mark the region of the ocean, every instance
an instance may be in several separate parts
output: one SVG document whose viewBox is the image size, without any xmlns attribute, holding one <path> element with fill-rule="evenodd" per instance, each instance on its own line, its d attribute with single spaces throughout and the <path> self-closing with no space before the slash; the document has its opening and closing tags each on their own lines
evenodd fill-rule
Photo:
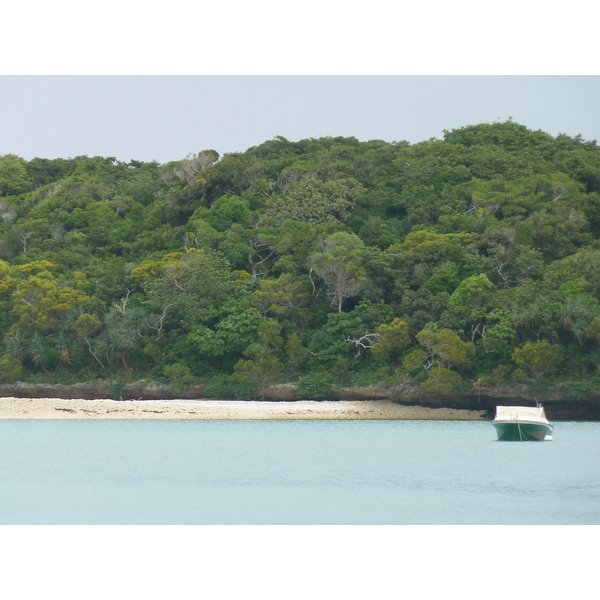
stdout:
<svg viewBox="0 0 600 600">
<path fill-rule="evenodd" d="M 555 422 L 554 442 L 496 442 L 494 428 L 487 421 L 315 420 L 170 420 L 0 420 L 0 524 L 67 524 L 280 525 L 448 525 L 535 525 L 600 524 L 600 422 Z"/>
</svg>

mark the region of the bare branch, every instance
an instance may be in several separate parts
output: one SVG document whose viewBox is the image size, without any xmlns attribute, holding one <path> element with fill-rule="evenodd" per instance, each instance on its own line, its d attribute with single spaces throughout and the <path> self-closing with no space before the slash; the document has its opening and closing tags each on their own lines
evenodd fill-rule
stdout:
<svg viewBox="0 0 600 600">
<path fill-rule="evenodd" d="M 121 300 L 114 302 L 113 305 L 121 314 L 125 314 L 126 309 L 128 302 L 129 297 L 132 291 L 127 288 L 126 287 L 127 291 L 126 297 L 121 299 Z"/>
<path fill-rule="evenodd" d="M 175 304 L 173 303 L 164 306 L 163 310 L 161 315 L 152 314 L 151 316 L 154 322 L 154 326 L 146 322 L 146 326 L 151 329 L 154 329 L 157 333 L 156 341 L 160 340 L 160 336 L 168 310 Z"/>
<path fill-rule="evenodd" d="M 257 271 L 258 267 L 264 263 L 275 254 L 275 249 L 270 247 L 269 243 L 260 236 L 256 236 L 250 240 L 250 245 L 251 249 L 248 255 L 248 260 L 251 267 L 251 275 L 253 280 L 263 273 L 258 273 Z"/>
<path fill-rule="evenodd" d="M 217 157 L 216 153 L 212 151 L 204 151 L 198 154 L 190 154 L 175 167 L 173 168 L 173 172 L 177 177 L 188 185 L 194 182 L 197 176 L 211 166 L 216 161 Z"/>
<path fill-rule="evenodd" d="M 353 339 L 348 336 L 345 341 L 352 343 L 358 348 L 359 346 L 365 349 L 372 348 L 375 343 L 381 338 L 381 334 L 377 333 L 370 334 L 366 334 L 357 339 Z"/>
</svg>

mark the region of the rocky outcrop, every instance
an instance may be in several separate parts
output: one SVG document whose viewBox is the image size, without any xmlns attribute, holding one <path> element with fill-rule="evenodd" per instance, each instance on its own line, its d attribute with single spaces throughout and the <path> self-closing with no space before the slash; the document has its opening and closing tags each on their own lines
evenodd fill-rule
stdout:
<svg viewBox="0 0 600 600">
<path fill-rule="evenodd" d="M 461 392 L 428 392 L 418 387 L 405 386 L 389 387 L 368 386 L 337 388 L 321 400 L 375 400 L 388 399 L 401 405 L 434 408 L 465 409 L 486 412 L 488 418 L 493 418 L 497 405 L 517 405 L 534 406 L 537 401 L 544 405 L 548 420 L 600 420 L 600 389 L 578 396 L 558 386 L 550 387 L 543 391 L 534 390 L 528 385 L 485 387 L 477 391 Z M 177 387 L 145 381 L 123 385 L 115 384 L 75 384 L 71 385 L 16 383 L 0 385 L 0 397 L 35 398 L 91 399 L 154 400 L 187 399 L 203 399 L 203 385 Z M 296 386 L 292 384 L 281 384 L 262 389 L 260 399 L 285 402 L 301 400 L 298 396 Z"/>
<path fill-rule="evenodd" d="M 111 398 L 109 386 L 86 384 L 63 385 L 53 384 L 36 384 L 18 382 L 0 385 L 0 397 L 33 398 L 56 398 L 73 399 L 77 398 L 88 399 L 107 399 Z"/>
<path fill-rule="evenodd" d="M 148 382 L 139 382 L 137 383 L 127 384 L 123 389 L 123 399 L 134 400 L 150 400 L 173 399 L 201 399 L 204 385 L 190 385 L 183 387 L 176 387 Z"/>
<path fill-rule="evenodd" d="M 352 401 L 369 400 L 386 400 L 393 399 L 395 393 L 391 390 L 386 388 L 380 388 L 373 386 L 367 386 L 365 387 L 344 387 L 332 390 L 327 396 L 319 399 L 324 401 L 339 400 L 348 400 Z M 285 401 L 306 400 L 311 398 L 303 398 L 298 395 L 296 386 L 292 384 L 279 385 L 271 386 L 262 390 L 260 395 L 266 400 L 280 400 Z"/>
<path fill-rule="evenodd" d="M 143 400 L 178 399 L 197 399 L 202 398 L 203 385 L 192 385 L 181 388 L 150 382 L 141 381 L 124 385 L 84 384 L 61 385 L 57 384 L 33 384 L 20 382 L 0 385 L 0 397 L 36 398 L 90 399 Z"/>
<path fill-rule="evenodd" d="M 476 391 L 435 393 L 429 392 L 417 387 L 407 387 L 396 389 L 392 399 L 396 402 L 406 405 L 415 405 L 436 408 L 456 408 L 474 410 L 485 410 L 489 418 L 494 418 L 496 406 L 509 406 L 514 405 L 535 406 L 537 401 L 544 406 L 546 414 L 549 420 L 600 420 L 600 390 L 578 397 L 557 386 L 551 387 L 543 391 L 533 390 L 527 385 L 486 387 Z"/>
<path fill-rule="evenodd" d="M 406 406 L 418 406 L 432 408 L 465 409 L 485 412 L 489 419 L 494 417 L 497 406 L 507 406 L 514 405 L 535 406 L 537 400 L 544 406 L 546 414 L 550 420 L 600 420 L 600 389 L 578 397 L 558 386 L 550 387 L 542 392 L 525 385 L 513 386 L 484 387 L 477 391 L 459 392 L 429 392 L 419 387 L 404 386 L 396 387 L 379 387 L 373 386 L 340 388 L 331 392 L 324 400 L 371 400 L 388 399 Z M 297 399 L 294 386 L 288 386 L 287 397 L 279 398 L 271 393 L 272 388 L 262 391 L 266 399 Z"/>
</svg>

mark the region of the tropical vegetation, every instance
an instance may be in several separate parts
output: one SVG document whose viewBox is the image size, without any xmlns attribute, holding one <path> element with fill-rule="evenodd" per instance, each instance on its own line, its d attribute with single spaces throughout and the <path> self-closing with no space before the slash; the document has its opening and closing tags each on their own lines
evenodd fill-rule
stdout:
<svg viewBox="0 0 600 600">
<path fill-rule="evenodd" d="M 324 397 L 332 386 L 405 384 L 432 390 L 466 389 L 485 383 L 598 382 L 600 363 L 600 148 L 595 141 L 534 131 L 511 120 L 445 131 L 443 138 L 414 143 L 336 137 L 290 141 L 280 136 L 242 152 L 223 155 L 208 149 L 167 164 L 88 157 L 25 160 L 13 154 L 0 157 L 0 381 L 72 383 L 84 381 L 123 382 L 143 379 L 180 386 L 203 382 L 206 394 L 251 398 L 272 383 L 295 383 L 308 397 Z"/>
</svg>

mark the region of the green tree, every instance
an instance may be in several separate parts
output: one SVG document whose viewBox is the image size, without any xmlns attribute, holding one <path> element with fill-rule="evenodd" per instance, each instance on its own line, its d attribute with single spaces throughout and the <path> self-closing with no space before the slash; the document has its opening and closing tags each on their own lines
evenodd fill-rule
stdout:
<svg viewBox="0 0 600 600">
<path fill-rule="evenodd" d="M 25 160 L 13 154 L 8 154 L 0 157 L 0 196 L 16 196 L 24 193 L 30 190 L 32 186 L 32 181 L 26 168 L 27 164 Z"/>
<path fill-rule="evenodd" d="M 521 367 L 531 374 L 536 381 L 547 375 L 554 373 L 563 360 L 562 354 L 559 345 L 551 344 L 546 340 L 542 340 L 534 342 L 527 342 L 520 348 L 515 348 L 512 354 L 513 360 Z"/>
<path fill-rule="evenodd" d="M 133 368 L 128 360 L 128 356 L 136 346 L 141 347 L 144 340 L 144 351 L 147 355 L 153 357 L 153 363 L 160 363 L 160 356 L 156 356 L 156 345 L 163 341 L 165 321 L 172 306 L 170 303 L 160 307 L 153 304 L 151 309 L 148 305 L 140 305 L 139 301 L 131 302 L 128 295 L 113 304 L 104 317 L 104 329 L 96 343 L 102 351 L 107 360 L 111 361 L 116 358 L 120 361 L 127 372 L 132 372 Z"/>
<path fill-rule="evenodd" d="M 377 340 L 373 345 L 371 350 L 374 355 L 381 356 L 388 356 L 392 354 L 396 354 L 409 346 L 411 342 L 408 323 L 398 318 L 394 318 L 392 322 L 388 324 L 381 324 L 376 331 L 378 335 Z"/>
<path fill-rule="evenodd" d="M 311 332 L 308 348 L 312 355 L 320 364 L 329 363 L 327 368 L 334 369 L 332 365 L 341 360 L 348 359 L 354 363 L 368 360 L 370 353 L 365 353 L 364 350 L 371 347 L 380 336 L 377 332 L 380 325 L 392 320 L 393 312 L 391 307 L 382 303 L 375 304 L 367 300 L 362 300 L 352 311 L 340 313 L 336 312 L 327 314 L 327 321 L 320 330 Z M 394 337 L 392 332 L 390 338 Z"/>
<path fill-rule="evenodd" d="M 73 329 L 78 336 L 86 342 L 90 353 L 102 368 L 105 367 L 93 350 L 90 341 L 90 337 L 102 328 L 102 321 L 95 315 L 84 313 L 78 317 L 73 326 Z"/>
<path fill-rule="evenodd" d="M 56 266 L 46 261 L 37 261 L 20 266 L 19 270 L 24 274 L 30 274 L 27 278 L 19 281 L 12 295 L 13 307 L 11 314 L 13 321 L 13 329 L 48 331 L 54 330 L 63 319 L 74 309 L 90 299 L 90 296 L 77 289 L 66 287 L 59 288 L 56 278 L 51 271 Z"/>
<path fill-rule="evenodd" d="M 180 363 L 175 363 L 164 367 L 163 372 L 168 379 L 177 386 L 182 386 L 194 383 L 195 379 L 191 373 L 189 367 Z"/>
<path fill-rule="evenodd" d="M 195 342 L 200 352 L 215 356 L 219 356 L 229 353 L 239 353 L 242 348 L 246 348 L 255 341 L 259 328 L 266 320 L 256 309 L 239 305 L 230 304 L 230 314 L 223 315 L 213 328 L 208 327 L 200 322 L 193 325 L 190 332 L 190 336 Z"/>
<path fill-rule="evenodd" d="M 331 306 L 341 313 L 345 299 L 355 296 L 364 288 L 367 282 L 367 273 L 362 260 L 363 242 L 355 235 L 343 232 L 338 232 L 325 239 L 322 245 L 322 251 L 310 256 L 309 263 L 312 270 L 323 279 L 327 287 L 327 292 L 331 300 Z"/>
<path fill-rule="evenodd" d="M 326 398 L 331 392 L 332 387 L 331 376 L 326 373 L 311 373 L 299 379 L 297 387 L 297 393 L 299 398 L 312 399 L 317 399 Z"/>
<path fill-rule="evenodd" d="M 248 200 L 243 200 L 236 196 L 223 196 L 216 201 L 210 208 L 203 207 L 197 208 L 191 219 L 192 222 L 202 220 L 219 232 L 224 232 L 234 224 L 240 225 L 244 227 L 249 227 L 252 215 Z"/>
<path fill-rule="evenodd" d="M 244 356 L 249 360 L 240 360 L 235 366 L 233 380 L 243 383 L 254 383 L 263 388 L 277 381 L 283 372 L 284 364 L 275 354 L 283 344 L 283 339 L 280 335 L 282 330 L 281 325 L 275 321 L 265 321 L 258 327 L 258 342 L 251 344 L 244 352 Z"/>
<path fill-rule="evenodd" d="M 453 388 L 459 386 L 462 380 L 459 374 L 447 368 L 439 366 L 435 366 L 428 371 L 429 378 L 419 385 L 424 389 L 433 392 L 444 392 L 449 391 Z"/>
<path fill-rule="evenodd" d="M 403 361 L 403 369 L 410 373 L 417 373 L 424 368 L 427 373 L 427 379 L 420 382 L 420 386 L 430 391 L 447 391 L 459 385 L 462 380 L 459 374 L 451 369 L 456 368 L 464 370 L 469 368 L 475 355 L 475 345 L 470 342 L 464 342 L 452 331 L 448 329 L 438 330 L 436 326 L 423 330 L 417 334 L 417 340 L 425 349 L 418 348 L 406 355 Z"/>
<path fill-rule="evenodd" d="M 586 335 L 591 339 L 596 341 L 600 341 L 600 316 L 596 316 L 590 323 L 586 329 Z"/>
<path fill-rule="evenodd" d="M 290 184 L 281 195 L 272 199 L 269 203 L 269 215 L 281 222 L 287 219 L 310 223 L 314 225 L 343 223 L 347 220 L 358 196 L 366 190 L 354 177 L 323 182 L 316 179 L 311 179 Z"/>
<path fill-rule="evenodd" d="M 302 372 L 308 355 L 308 350 L 302 343 L 301 339 L 296 333 L 292 333 L 288 338 L 285 345 L 285 349 L 287 360 L 286 369 L 294 375 L 297 375 Z"/>
<path fill-rule="evenodd" d="M 252 300 L 253 306 L 259 310 L 264 315 L 270 312 L 276 315 L 283 315 L 295 308 L 306 304 L 310 299 L 310 293 L 307 282 L 299 280 L 288 273 L 284 273 L 276 280 L 264 280 L 260 282 L 259 289 L 254 292 L 252 296 Z"/>
<path fill-rule="evenodd" d="M 10 264 L 0 259 L 0 301 L 8 298 L 12 290 L 17 282 L 13 276 L 12 278 Z"/>
<path fill-rule="evenodd" d="M 463 341 L 452 331 L 448 329 L 442 329 L 438 331 L 434 331 L 425 329 L 417 334 L 416 338 L 419 343 L 426 348 L 427 352 L 425 359 L 427 369 L 436 366 L 447 368 L 453 367 L 465 369 L 471 367 L 471 362 L 475 354 L 475 348 L 473 343 Z"/>
<path fill-rule="evenodd" d="M 471 311 L 479 312 L 484 308 L 494 288 L 494 286 L 484 274 L 481 274 L 476 276 L 472 276 L 462 281 L 451 296 L 448 302 L 448 309 L 461 308 L 467 308 Z"/>
<path fill-rule="evenodd" d="M 22 366 L 19 360 L 8 354 L 0 355 L 0 383 L 10 383 L 18 380 L 22 372 Z"/>
</svg>

